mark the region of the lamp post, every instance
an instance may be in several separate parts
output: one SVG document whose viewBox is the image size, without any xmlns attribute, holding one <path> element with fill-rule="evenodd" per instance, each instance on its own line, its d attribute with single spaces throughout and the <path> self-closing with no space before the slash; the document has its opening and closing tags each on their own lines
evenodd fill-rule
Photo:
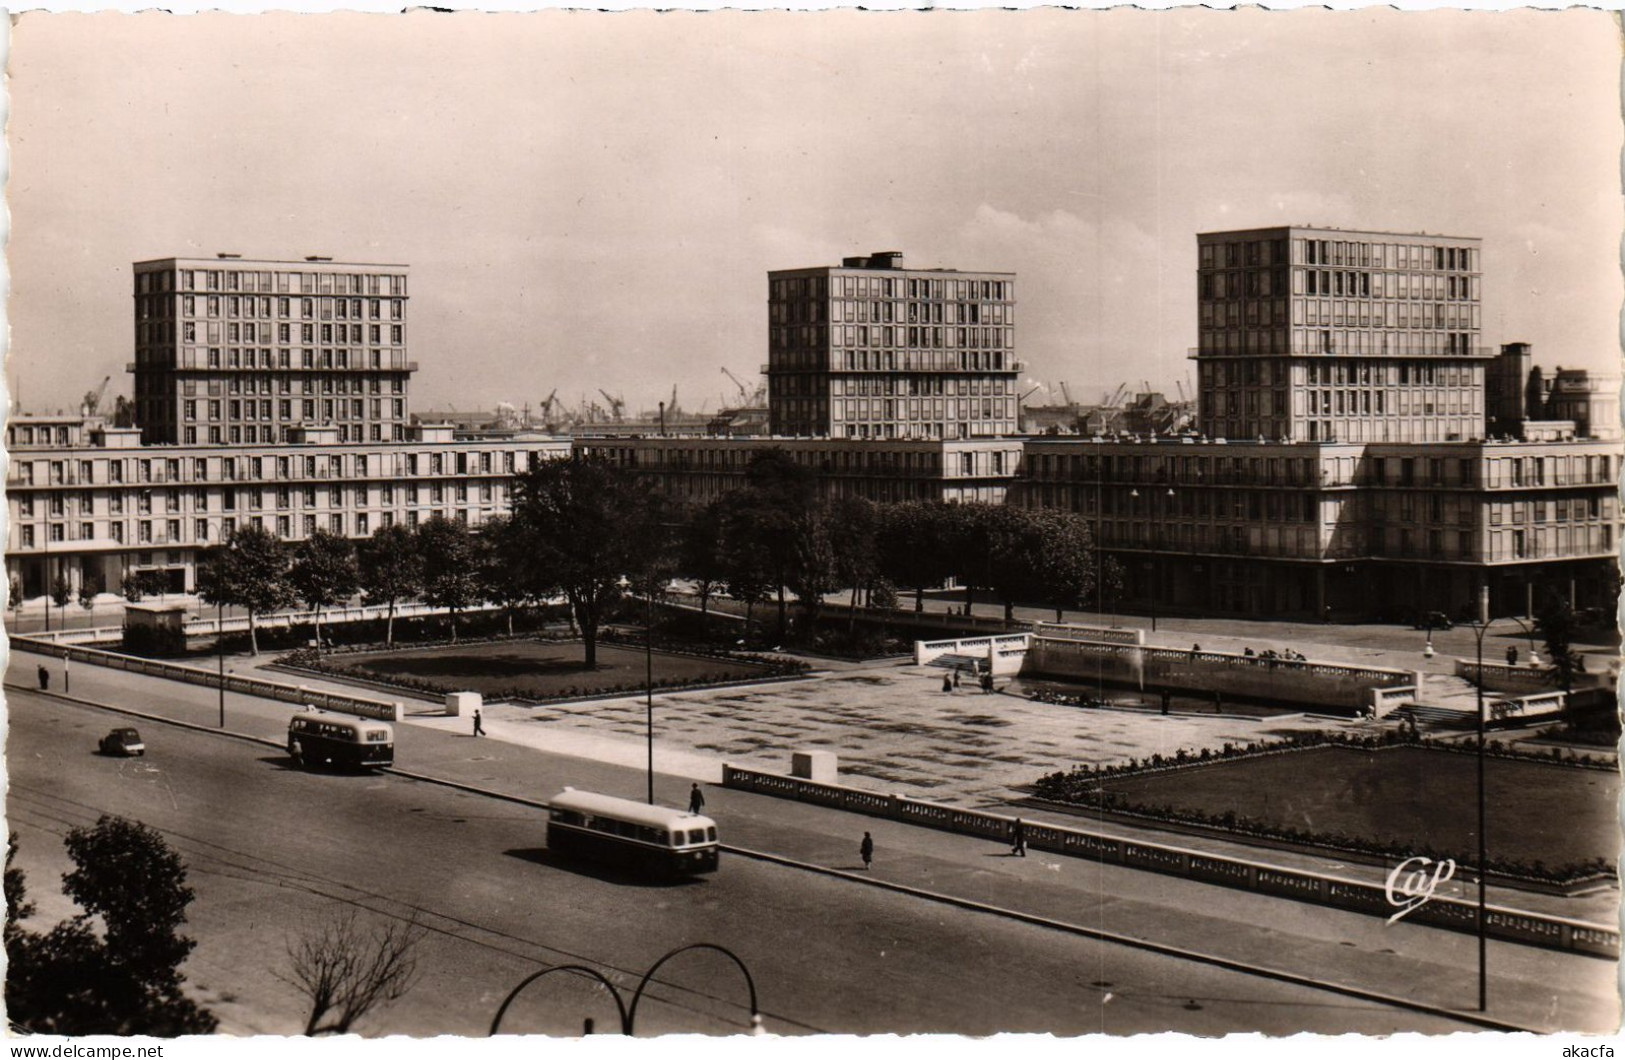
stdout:
<svg viewBox="0 0 1625 1060">
<path fill-rule="evenodd" d="M 719 945 L 703 942 L 681 946 L 660 957 L 643 975 L 633 993 L 630 1004 L 624 1001 L 620 991 L 603 974 L 587 966 L 574 964 L 549 967 L 527 976 L 505 998 L 494 1017 L 488 1034 L 493 1037 L 499 1032 L 501 1021 L 512 1003 L 528 985 L 554 972 L 569 972 L 593 978 L 608 991 L 616 1006 L 622 1035 L 633 1036 L 638 1005 L 657 971 L 672 958 L 692 950 L 709 950 L 719 953 L 732 961 L 744 977 L 748 993 L 751 1035 L 765 1034 L 754 980 L 744 962 L 730 950 Z M 590 1034 L 594 1022 L 589 1017 L 584 1023 L 585 1032 Z"/>
<path fill-rule="evenodd" d="M 223 602 L 217 604 L 217 652 L 218 676 L 219 728 L 225 729 L 225 679 L 223 641 Z"/>
<path fill-rule="evenodd" d="M 646 592 L 646 635 L 645 639 L 646 655 L 646 734 L 647 756 L 647 784 L 646 801 L 653 806 L 654 797 L 652 683 L 652 592 Z M 628 591 L 632 583 L 623 575 L 617 584 L 624 593 Z"/>
<path fill-rule="evenodd" d="M 1158 544 L 1159 515 L 1154 492 L 1151 501 L 1148 505 L 1149 523 L 1150 532 L 1149 540 L 1151 559 L 1146 568 L 1151 572 L 1148 589 L 1151 611 L 1151 632 L 1157 632 L 1158 610 L 1157 612 L 1159 583 L 1157 562 L 1159 555 Z M 1175 494 L 1173 488 L 1168 488 L 1164 496 L 1172 498 Z M 1138 489 L 1131 489 L 1130 496 L 1137 499 L 1140 495 Z"/>
<path fill-rule="evenodd" d="M 1474 624 L 1477 655 L 1475 675 L 1477 730 L 1477 869 L 1478 880 L 1477 911 L 1478 966 L 1479 974 L 1478 1011 L 1487 1011 L 1486 887 L 1487 859 L 1485 782 L 1485 711 L 1483 681 L 1483 641 L 1490 624 L 1488 586 L 1480 586 L 1477 611 L 1478 621 Z"/>
</svg>

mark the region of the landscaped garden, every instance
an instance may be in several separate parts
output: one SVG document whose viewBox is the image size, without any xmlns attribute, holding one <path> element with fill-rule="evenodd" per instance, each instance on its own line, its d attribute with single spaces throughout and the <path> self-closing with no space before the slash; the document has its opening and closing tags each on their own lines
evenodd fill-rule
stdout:
<svg viewBox="0 0 1625 1060">
<path fill-rule="evenodd" d="M 648 668 L 651 661 L 655 688 L 666 690 L 762 679 L 802 672 L 807 667 L 796 660 L 722 652 L 704 654 L 657 649 L 647 655 L 643 646 L 599 639 L 594 669 L 585 668 L 582 643 L 578 640 L 524 638 L 450 644 L 379 651 L 330 652 L 319 656 L 313 651 L 300 651 L 284 658 L 283 664 L 336 676 L 356 678 L 434 694 L 457 691 L 475 691 L 487 698 L 539 701 L 642 691 L 646 687 Z"/>
<path fill-rule="evenodd" d="M 1034 789 L 1044 799 L 1256 837 L 1391 857 L 1424 854 L 1470 863 L 1476 858 L 1476 754 L 1400 741 L 1368 746 L 1352 741 L 1287 749 L 1231 748 L 1229 754 L 1164 757 L 1126 767 L 1075 770 L 1044 777 Z M 1612 871 L 1619 841 L 1616 811 L 1620 780 L 1610 761 L 1566 755 L 1534 755 L 1497 747 L 1486 758 L 1487 845 L 1492 871 L 1533 879 L 1570 880 Z"/>
</svg>

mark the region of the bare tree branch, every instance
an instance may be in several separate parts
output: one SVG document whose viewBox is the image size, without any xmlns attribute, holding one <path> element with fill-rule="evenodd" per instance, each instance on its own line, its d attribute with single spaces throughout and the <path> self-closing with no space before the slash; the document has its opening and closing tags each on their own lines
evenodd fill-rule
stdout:
<svg viewBox="0 0 1625 1060">
<path fill-rule="evenodd" d="M 426 933 L 415 921 L 390 921 L 367 930 L 359 922 L 353 909 L 330 918 L 323 926 L 288 944 L 290 972 L 276 977 L 299 990 L 311 1003 L 304 1035 L 347 1034 L 356 1022 L 373 1010 L 398 1000 L 415 984 L 418 974 L 416 947 Z"/>
</svg>

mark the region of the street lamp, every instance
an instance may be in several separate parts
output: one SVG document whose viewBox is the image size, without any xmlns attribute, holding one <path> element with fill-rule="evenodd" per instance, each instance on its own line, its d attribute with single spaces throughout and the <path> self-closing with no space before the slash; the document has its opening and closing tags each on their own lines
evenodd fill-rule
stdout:
<svg viewBox="0 0 1625 1060">
<path fill-rule="evenodd" d="M 647 788 L 646 801 L 652 806 L 654 802 L 652 683 L 652 592 L 645 592 L 646 604 L 646 702 Z M 625 593 L 631 586 L 631 582 L 623 575 L 616 585 Z"/>
<path fill-rule="evenodd" d="M 1490 624 L 1488 586 L 1480 586 L 1477 613 L 1478 620 L 1473 626 L 1476 638 L 1477 662 L 1475 677 L 1477 728 L 1477 870 L 1478 877 L 1477 924 L 1479 976 L 1478 1011 L 1487 1011 L 1486 887 L 1487 861 L 1485 779 L 1485 710 L 1483 680 L 1483 641 Z"/>
<path fill-rule="evenodd" d="M 765 1034 L 754 981 L 744 962 L 730 950 L 719 945 L 703 942 L 681 946 L 663 955 L 643 975 L 633 993 L 630 1005 L 625 1002 L 620 992 L 603 974 L 587 966 L 574 964 L 549 967 L 527 976 L 505 998 L 494 1017 L 489 1032 L 490 1037 L 497 1035 L 504 1015 L 513 1002 L 528 985 L 554 972 L 570 972 L 590 977 L 607 989 L 615 1003 L 620 1022 L 620 1033 L 629 1036 L 633 1035 L 636 1015 L 645 990 L 658 970 L 669 960 L 688 951 L 704 949 L 719 953 L 731 960 L 744 977 L 748 992 L 751 1035 Z M 590 1034 L 593 1023 L 591 1019 L 586 1019 L 585 1031 Z"/>
<path fill-rule="evenodd" d="M 219 723 L 219 728 L 225 729 L 225 679 L 223 641 L 223 601 L 217 604 L 217 649 L 218 671 Z"/>
</svg>

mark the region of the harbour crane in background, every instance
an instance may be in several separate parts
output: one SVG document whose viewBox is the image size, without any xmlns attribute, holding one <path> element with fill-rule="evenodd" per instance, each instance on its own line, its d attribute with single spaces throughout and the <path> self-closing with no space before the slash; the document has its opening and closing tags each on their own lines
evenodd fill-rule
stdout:
<svg viewBox="0 0 1625 1060">
<path fill-rule="evenodd" d="M 108 374 L 94 390 L 87 391 L 83 399 L 83 414 L 87 416 L 95 416 L 112 377 Z"/>
<path fill-rule="evenodd" d="M 609 403 L 611 417 L 613 422 L 620 423 L 624 421 L 624 415 L 625 403 L 623 398 L 613 396 L 600 387 L 598 392 L 604 396 Z"/>
</svg>

